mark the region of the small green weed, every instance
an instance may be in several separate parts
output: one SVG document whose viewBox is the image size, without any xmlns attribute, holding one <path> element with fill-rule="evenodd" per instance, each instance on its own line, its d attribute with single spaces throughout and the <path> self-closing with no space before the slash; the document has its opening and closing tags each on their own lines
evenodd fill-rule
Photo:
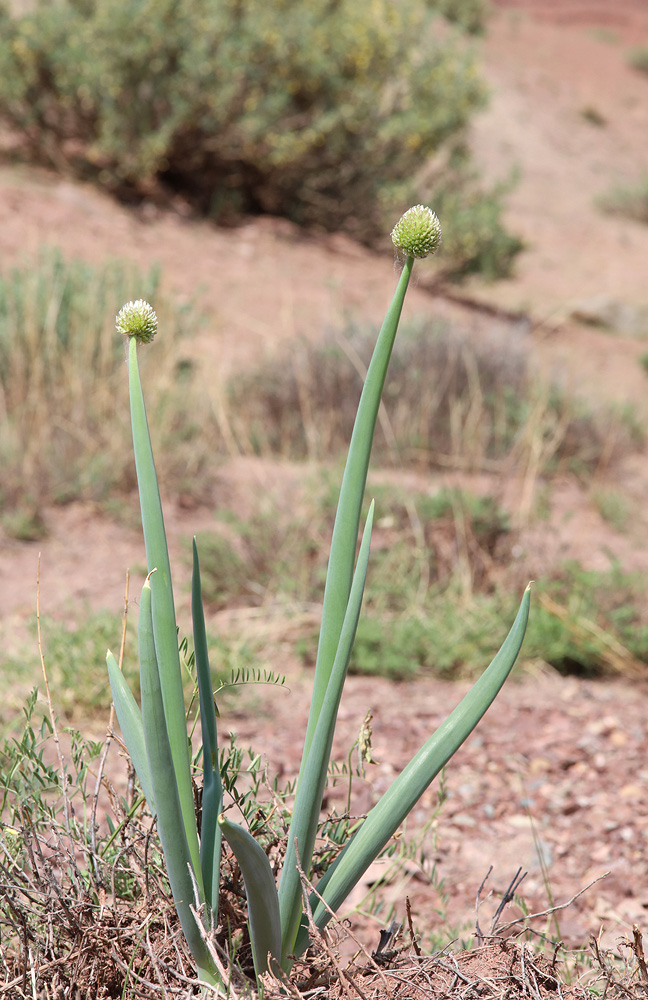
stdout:
<svg viewBox="0 0 648 1000">
<path fill-rule="evenodd" d="M 607 118 L 595 107 L 591 105 L 586 105 L 580 109 L 580 114 L 583 119 L 590 124 L 598 128 L 605 127 L 608 123 Z"/>
<path fill-rule="evenodd" d="M 638 71 L 645 74 L 648 74 L 648 45 L 643 45 L 633 49 L 628 53 L 627 60 L 629 66 Z"/>
<path fill-rule="evenodd" d="M 648 224 L 648 173 L 644 173 L 637 181 L 631 184 L 619 185 L 612 188 L 607 192 L 599 196 L 596 200 L 597 206 L 606 213 L 619 216 L 644 224 Z"/>
<path fill-rule="evenodd" d="M 618 565 L 605 572 L 588 571 L 576 563 L 567 563 L 560 574 L 538 586 L 538 602 L 533 622 L 527 632 L 526 657 L 542 659 L 562 673 L 576 673 L 583 676 L 618 674 L 632 677 L 643 672 L 642 664 L 648 663 L 648 619 L 645 608 L 646 576 L 640 573 L 626 573 Z"/>
<path fill-rule="evenodd" d="M 597 489 L 592 492 L 592 501 L 603 519 L 615 529 L 620 532 L 626 532 L 630 513 L 630 505 L 626 496 L 614 489 Z"/>
<path fill-rule="evenodd" d="M 115 614 L 108 612 L 94 613 L 86 610 L 85 615 L 80 616 L 78 625 L 45 617 L 41 618 L 43 649 L 48 676 L 53 694 L 54 709 L 69 723 L 87 719 L 89 714 L 105 713 L 109 707 L 110 696 L 102 677 L 97 674 L 96 663 L 103 656 L 107 642 L 114 638 Z M 15 655 L 4 660 L 0 690 L 3 721 L 7 721 L 7 710 L 15 711 L 23 699 L 25 690 L 31 688 L 41 675 L 41 666 L 38 651 L 35 647 L 36 627 L 35 622 L 32 629 L 34 639 L 19 657 Z M 134 630 L 129 626 L 128 642 L 136 642 Z"/>
<path fill-rule="evenodd" d="M 591 37 L 599 41 L 609 44 L 617 44 L 619 41 L 619 37 L 618 33 L 606 27 L 597 26 L 589 29 L 589 33 Z"/>
</svg>

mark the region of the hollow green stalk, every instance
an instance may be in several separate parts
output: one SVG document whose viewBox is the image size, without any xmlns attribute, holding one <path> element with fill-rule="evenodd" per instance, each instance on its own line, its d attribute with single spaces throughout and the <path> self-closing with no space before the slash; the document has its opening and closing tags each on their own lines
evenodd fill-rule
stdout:
<svg viewBox="0 0 648 1000">
<path fill-rule="evenodd" d="M 366 521 L 356 567 L 329 682 L 321 708 L 309 755 L 305 762 L 302 782 L 296 794 L 279 892 L 279 904 L 281 912 L 282 964 L 286 970 L 290 965 L 290 959 L 302 914 L 302 886 L 297 864 L 299 858 L 306 872 L 310 868 L 338 711 L 359 618 L 366 577 L 374 510 L 373 501 Z"/>
<path fill-rule="evenodd" d="M 165 709 L 155 642 L 152 609 L 152 589 L 148 577 L 141 593 L 138 638 L 143 728 L 146 751 L 157 818 L 157 825 L 175 905 L 184 934 L 203 981 L 216 985 L 218 980 L 215 968 L 192 908 L 200 910 L 204 902 L 191 856 L 177 785 L 170 777 L 174 772 L 174 765 L 168 733 L 165 723 Z"/>
<path fill-rule="evenodd" d="M 128 345 L 128 362 L 132 433 L 148 572 L 156 571 L 151 580 L 153 630 L 159 666 L 161 690 L 174 774 L 181 806 L 184 829 L 188 843 L 193 867 L 202 890 L 202 880 L 190 769 L 190 757 L 179 654 L 176 619 L 170 566 L 163 514 L 144 400 L 140 380 L 137 355 L 137 335 L 130 335 Z"/>
</svg>

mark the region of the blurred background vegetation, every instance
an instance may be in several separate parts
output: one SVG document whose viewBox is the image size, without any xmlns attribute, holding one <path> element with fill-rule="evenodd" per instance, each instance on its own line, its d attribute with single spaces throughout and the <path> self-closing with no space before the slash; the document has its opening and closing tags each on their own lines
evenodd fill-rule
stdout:
<svg viewBox="0 0 648 1000">
<path fill-rule="evenodd" d="M 341 232 L 379 248 L 401 210 L 418 201 L 432 203 L 444 222 L 444 245 L 436 273 L 439 280 L 458 280 L 474 271 L 488 281 L 509 275 L 522 243 L 501 222 L 510 177 L 486 189 L 468 152 L 468 129 L 489 98 L 479 70 L 479 43 L 489 21 L 487 0 L 276 0 L 37 0 L 30 4 L 0 0 L 0 122 L 18 137 L 16 154 L 62 175 L 96 183 L 125 203 L 187 204 L 195 215 L 226 226 L 266 212 L 318 232 Z M 316 475 L 295 497 L 260 495 L 242 512 L 239 500 L 219 497 L 213 526 L 200 535 L 206 596 L 212 616 L 227 614 L 235 625 L 214 641 L 219 671 L 273 665 L 289 632 L 303 663 L 312 662 L 316 626 L 313 612 L 321 592 L 338 475 L 375 332 L 351 316 L 316 339 L 297 341 L 222 381 L 192 357 L 187 334 L 214 319 L 165 293 L 157 268 L 144 272 L 119 259 L 92 266 L 48 246 L 0 275 L 0 518 L 7 537 L 34 541 L 46 536 L 48 506 L 82 500 L 129 526 L 137 523 L 123 348 L 114 334 L 113 317 L 124 300 L 142 296 L 153 302 L 166 334 L 142 363 L 160 476 L 169 498 L 213 506 L 219 468 L 234 456 L 312 465 Z M 397 339 L 375 446 L 375 463 L 392 479 L 371 481 L 379 512 L 367 614 L 360 624 L 352 669 L 403 679 L 427 670 L 448 677 L 481 670 L 514 610 L 510 595 L 527 583 L 513 556 L 519 531 L 545 516 L 553 481 L 566 472 L 586 480 L 644 444 L 632 413 L 588 404 L 537 376 L 521 328 L 477 340 L 455 324 L 421 319 L 405 324 Z M 641 580 L 617 570 L 592 576 L 577 565 L 559 566 L 542 585 L 527 644 L 527 658 L 585 674 L 630 672 L 648 659 Z M 89 613 L 62 626 L 50 621 L 50 667 L 65 694 L 59 707 L 70 716 L 99 707 L 104 694 L 96 676 L 106 642 L 106 620 Z M 591 497 L 605 520 L 622 532 L 630 515 L 619 492 L 599 489 Z M 248 610 L 284 615 L 284 632 L 276 642 L 263 635 L 248 640 Z M 532 504 L 511 514 L 503 505 L 504 484 L 513 471 L 531 485 Z M 488 489 L 434 487 L 431 475 L 449 472 L 490 477 Z M 34 676 L 33 642 L 11 668 L 16 676 Z M 395 482 L 402 471 L 420 475 L 419 487 L 406 491 Z"/>
<path fill-rule="evenodd" d="M 0 4 L 0 118 L 19 132 L 23 155 L 78 177 L 92 179 L 122 199 L 165 201 L 179 194 L 196 212 L 227 225 L 247 213 L 270 213 L 319 230 L 346 232 L 368 244 L 381 244 L 398 214 L 415 202 L 433 203 L 445 222 L 444 275 L 456 277 L 476 270 L 491 279 L 507 274 L 522 243 L 502 225 L 501 210 L 506 184 L 483 190 L 467 152 L 466 129 L 488 98 L 480 73 L 475 39 L 485 28 L 488 10 L 485 0 L 317 0 L 305 4 L 300 0 L 191 0 L 38 0 L 26 13 L 6 0 Z"/>
</svg>

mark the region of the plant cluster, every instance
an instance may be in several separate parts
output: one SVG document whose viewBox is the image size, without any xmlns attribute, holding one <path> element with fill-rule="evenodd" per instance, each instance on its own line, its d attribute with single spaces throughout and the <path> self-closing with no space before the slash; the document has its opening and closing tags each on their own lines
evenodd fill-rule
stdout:
<svg viewBox="0 0 648 1000">
<path fill-rule="evenodd" d="M 222 846 L 224 840 L 236 858 L 243 877 L 254 968 L 259 982 L 267 975 L 284 978 L 385 846 L 427 787 L 480 720 L 512 669 L 524 636 L 529 606 L 528 587 L 511 630 L 489 667 L 451 715 L 425 743 L 343 845 L 342 850 L 313 887 L 315 846 L 337 715 L 361 610 L 374 516 L 374 502 L 369 507 L 359 549 L 357 543 L 371 447 L 388 366 L 415 256 L 425 256 L 439 244 L 440 228 L 435 214 L 419 205 L 404 215 L 393 238 L 406 257 L 398 285 L 374 348 L 357 411 L 337 507 L 325 587 L 312 699 L 278 887 L 275 872 L 260 840 L 225 813 L 217 728 L 197 544 L 193 545 L 192 608 L 194 651 L 199 696 L 203 775 L 200 831 L 196 819 L 170 565 L 161 503 L 138 363 L 138 334 L 145 325 L 148 340 L 150 309 L 142 300 L 124 306 L 117 319 L 118 330 L 129 335 L 128 355 L 131 419 L 148 573 L 141 595 L 138 632 L 141 708 L 137 703 L 113 654 L 108 652 L 107 665 L 117 717 L 150 810 L 155 816 L 171 888 L 180 923 L 202 980 L 218 988 L 229 985 L 231 970 L 224 968 L 212 940 L 218 920 Z"/>
<path fill-rule="evenodd" d="M 18 131 L 31 157 L 94 179 L 123 198 L 162 197 L 163 191 L 178 192 L 201 212 L 226 223 L 245 213 L 270 213 L 328 230 L 343 229 L 368 242 L 384 233 L 384 217 L 416 197 L 439 198 L 445 179 L 457 176 L 456 163 L 443 170 L 432 191 L 418 181 L 421 168 L 441 150 L 462 148 L 466 124 L 486 100 L 473 49 L 459 29 L 476 32 L 483 26 L 483 0 L 464 5 L 452 0 L 377 0 L 369 6 L 358 0 L 266 3 L 262 0 L 197 0 L 185 6 L 170 0 L 38 0 L 34 8 L 18 15 L 9 3 L 0 4 L 0 116 Z M 478 251 L 455 263 L 473 270 L 494 241 L 503 249 L 498 193 L 487 194 L 485 214 L 479 195 L 473 191 L 469 227 Z M 503 254 L 505 271 L 515 251 L 512 242 Z"/>
<path fill-rule="evenodd" d="M 123 795 L 111 785 L 105 767 L 110 741 L 103 745 L 86 739 L 75 729 L 60 729 L 54 714 L 36 722 L 37 693 L 35 689 L 26 701 L 22 718 L 12 723 L 13 736 L 0 742 L 0 939 L 2 943 L 1 994 L 12 997 L 74 995 L 136 997 L 157 995 L 162 981 L 172 995 L 189 1000 L 199 988 L 191 956 L 180 935 L 158 842 L 152 834 L 152 818 L 131 783 Z M 287 790 L 268 783 L 258 754 L 231 742 L 220 750 L 226 800 L 235 804 L 267 849 L 278 840 L 282 828 L 275 804 L 284 800 Z M 228 917 L 216 942 L 223 954 L 242 965 L 251 964 L 245 939 L 245 911 L 238 886 L 239 874 L 234 857 L 225 850 L 222 865 L 224 884 L 222 903 Z M 195 759 L 191 762 L 194 774 L 202 770 Z"/>
</svg>

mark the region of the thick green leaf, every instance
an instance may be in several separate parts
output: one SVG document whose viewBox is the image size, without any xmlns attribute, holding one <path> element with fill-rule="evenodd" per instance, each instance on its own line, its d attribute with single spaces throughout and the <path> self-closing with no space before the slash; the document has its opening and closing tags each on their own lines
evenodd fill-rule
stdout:
<svg viewBox="0 0 648 1000">
<path fill-rule="evenodd" d="M 194 816 L 194 804 L 190 770 L 190 760 L 171 574 L 162 508 L 137 360 L 137 337 L 130 337 L 128 360 L 132 432 L 148 572 L 156 570 L 151 580 L 153 626 L 168 736 L 186 833 L 195 870 L 199 867 L 199 848 Z"/>
<path fill-rule="evenodd" d="M 522 644 L 529 613 L 530 591 L 527 587 L 514 623 L 501 648 L 489 666 L 457 707 L 418 752 L 370 812 L 363 824 L 319 883 L 311 899 L 314 920 L 318 927 L 323 928 L 330 918 L 328 907 L 335 912 L 398 828 L 433 779 L 470 734 L 495 698 L 512 669 Z M 301 928 L 294 952 L 299 955 L 308 945 L 307 929 Z"/>
<path fill-rule="evenodd" d="M 279 967 L 281 956 L 281 938 L 279 905 L 276 886 L 269 860 L 261 847 L 248 831 L 221 815 L 219 822 L 223 835 L 231 848 L 240 867 L 243 876 L 247 900 L 250 936 L 256 973 L 260 976 L 268 970 L 268 955 L 276 972 Z"/>
<path fill-rule="evenodd" d="M 218 906 L 220 873 L 221 833 L 218 818 L 222 811 L 223 792 L 218 757 L 217 721 L 213 695 L 203 605 L 199 562 L 196 539 L 193 538 L 192 611 L 195 661 L 199 695 L 203 766 L 202 816 L 200 843 L 200 853 L 203 881 L 208 902 L 215 911 Z"/>
<path fill-rule="evenodd" d="M 335 659 L 329 682 L 301 782 L 296 794 L 279 891 L 279 899 L 282 927 L 282 963 L 286 969 L 290 963 L 288 955 L 292 953 L 302 911 L 302 889 L 297 864 L 297 850 L 304 872 L 309 873 L 339 706 L 359 619 L 366 577 L 374 512 L 373 500 L 367 518 Z"/>
<path fill-rule="evenodd" d="M 141 594 L 138 637 L 141 675 L 142 718 L 146 749 L 157 816 L 157 824 L 174 901 L 183 931 L 194 959 L 202 970 L 213 970 L 213 964 L 191 908 L 196 903 L 194 881 L 200 897 L 199 902 L 203 901 L 201 872 L 193 867 L 176 783 L 173 779 L 173 763 L 165 720 L 165 712 L 157 663 L 151 609 L 151 589 L 147 578 Z"/>
<path fill-rule="evenodd" d="M 144 735 L 141 712 L 112 652 L 108 650 L 106 659 L 112 695 L 118 722 L 134 767 L 150 810 L 154 814 L 154 801 L 144 739 Z"/>
</svg>

